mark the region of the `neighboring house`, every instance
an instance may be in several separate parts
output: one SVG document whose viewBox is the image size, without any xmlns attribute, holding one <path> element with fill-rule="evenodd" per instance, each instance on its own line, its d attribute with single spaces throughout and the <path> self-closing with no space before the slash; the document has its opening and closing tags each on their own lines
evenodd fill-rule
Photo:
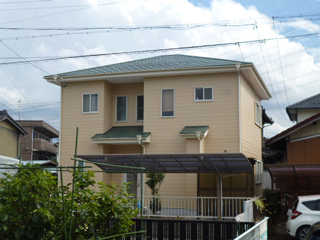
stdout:
<svg viewBox="0 0 320 240">
<path fill-rule="evenodd" d="M 2 110 L 1 112 L 0 110 L 0 155 L 5 156 L 11 158 L 19 158 L 20 156 L 20 136 L 24 136 L 28 134 L 27 133 L 23 127 L 18 123 L 10 117 L 6 110 Z"/>
<path fill-rule="evenodd" d="M 320 144 L 320 94 L 316 95 L 291 105 L 286 108 L 290 119 L 297 122 L 297 124 L 273 137 L 267 141 L 268 146 L 272 149 L 284 154 L 283 158 L 283 162 L 289 164 L 319 164 L 320 147 L 318 147 Z"/>
<path fill-rule="evenodd" d="M 296 121 L 294 122 L 299 123 L 312 116 L 318 113 L 320 113 L 320 93 L 316 95 L 315 95 L 303 100 L 291 105 L 286 108 L 286 110 L 291 121 Z"/>
<path fill-rule="evenodd" d="M 54 128 L 45 122 L 40 120 L 17 120 L 16 122 L 24 128 L 28 132 L 28 136 L 23 136 L 20 138 L 21 144 L 21 152 L 22 160 L 57 160 L 57 153 L 58 149 L 56 144 L 51 140 L 59 137 L 59 132 Z"/>
<path fill-rule="evenodd" d="M 266 165 L 269 171 L 272 179 L 272 189 L 278 191 L 284 196 L 291 196 L 296 197 L 300 195 L 319 194 L 320 178 L 320 162 L 319 158 L 320 154 L 320 94 L 316 95 L 291 105 L 286 109 L 290 119 L 298 123 L 268 140 L 266 142 L 269 148 L 279 153 L 278 160 L 285 164 Z M 293 202 L 293 198 L 289 198 L 288 205 L 289 207 Z"/>
<path fill-rule="evenodd" d="M 144 159 L 148 159 L 158 166 L 147 169 L 168 172 L 160 189 L 161 196 L 216 196 L 218 181 L 215 173 L 206 173 L 206 169 L 223 169 L 222 175 L 226 175 L 221 183 L 223 188 L 223 196 L 252 197 L 261 193 L 262 155 L 262 129 L 263 125 L 261 100 L 268 100 L 271 96 L 253 63 L 183 55 L 165 55 L 155 57 L 53 75 L 44 77 L 48 82 L 61 86 L 61 120 L 60 153 L 61 165 L 68 166 L 73 164 L 72 158 L 75 152 L 76 128 L 79 126 L 78 155 L 94 155 L 102 161 L 111 160 L 114 154 L 136 156 L 140 154 L 140 145 L 135 136 L 141 135 L 144 148 Z M 96 181 L 139 182 L 134 174 L 104 173 L 96 172 Z M 161 164 L 155 160 L 155 156 L 159 158 L 171 158 L 178 162 Z M 202 167 L 179 162 L 184 157 L 191 159 L 202 166 Z M 246 170 L 253 169 L 246 157 L 255 159 L 255 173 Z M 71 182 L 71 174 L 65 176 L 65 181 Z M 139 192 L 138 185 L 134 184 L 135 192 Z M 208 164 L 202 160 L 209 156 Z M 94 170 L 102 170 L 94 166 Z M 119 164 L 123 164 L 119 159 Z"/>
</svg>

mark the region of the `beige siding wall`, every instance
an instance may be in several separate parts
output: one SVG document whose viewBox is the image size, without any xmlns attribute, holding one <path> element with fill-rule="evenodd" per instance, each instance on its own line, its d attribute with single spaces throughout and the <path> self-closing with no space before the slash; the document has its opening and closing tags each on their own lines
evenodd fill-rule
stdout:
<svg viewBox="0 0 320 240">
<path fill-rule="evenodd" d="M 143 125 L 143 121 L 136 121 L 137 117 L 137 110 L 136 112 L 137 104 L 137 95 L 143 95 L 143 83 L 132 83 L 130 84 L 117 84 L 113 85 L 113 98 L 114 104 L 113 102 L 112 116 L 113 126 L 130 126 Z M 127 96 L 127 121 L 125 122 L 116 122 L 116 97 L 118 96 Z"/>
<path fill-rule="evenodd" d="M 235 152 L 239 152 L 239 136 L 238 113 L 238 93 L 237 74 L 232 73 L 228 74 L 209 74 L 193 76 L 179 76 L 160 78 L 151 78 L 145 79 L 144 89 L 145 105 L 144 131 L 151 132 L 151 144 L 146 146 L 146 153 L 185 153 L 191 151 L 195 151 L 199 152 L 199 142 L 195 141 L 192 146 L 192 140 L 187 140 L 179 135 L 184 126 L 194 126 L 209 125 L 209 133 L 206 138 L 204 144 L 204 148 L 207 153 L 223 152 L 226 150 L 231 153 Z M 167 174 L 164 182 L 159 193 L 164 196 L 196 196 L 196 175 L 192 174 Z M 161 89 L 175 89 L 175 117 L 161 117 Z M 213 87 L 214 96 L 214 100 L 209 102 L 194 102 L 194 89 L 197 87 Z M 190 144 L 186 142 L 190 141 Z"/>
<path fill-rule="evenodd" d="M 70 160 L 73 156 L 75 151 L 76 133 L 76 127 L 79 127 L 78 148 L 78 155 L 85 154 L 103 154 L 103 146 L 91 143 L 91 137 L 98 133 L 102 133 L 111 127 L 111 119 L 108 120 L 106 111 L 111 111 L 111 109 L 107 109 L 108 105 L 110 107 L 112 103 L 111 97 L 106 96 L 105 93 L 110 91 L 112 86 L 104 81 L 97 81 L 93 82 L 88 82 L 68 83 L 67 86 L 62 88 L 61 120 L 61 126 L 60 149 L 61 147 L 60 157 L 62 166 L 72 166 L 74 161 Z M 99 93 L 99 113 L 90 113 L 82 114 L 82 95 L 85 93 Z M 103 173 L 96 173 L 96 181 L 101 181 L 108 178 L 107 176 L 103 176 Z M 71 182 L 71 174 L 67 173 L 64 173 L 64 182 Z M 100 170 L 100 169 L 93 165 L 93 169 Z"/>
<path fill-rule="evenodd" d="M 6 120 L 0 122 L 0 155 L 1 155 L 14 158 L 18 157 L 19 153 L 18 148 L 20 148 L 19 139 L 19 133 L 16 128 L 7 121 Z"/>
<path fill-rule="evenodd" d="M 261 101 L 254 92 L 252 88 L 249 84 L 246 79 L 242 78 L 241 81 L 241 127 L 242 135 L 241 139 L 242 143 L 242 152 L 248 157 L 256 158 L 258 160 L 262 160 L 262 148 L 261 144 L 262 136 L 261 128 L 255 123 L 255 102 L 258 102 L 261 106 Z"/>
<path fill-rule="evenodd" d="M 240 99 L 241 107 L 241 144 L 242 152 L 249 158 L 254 158 L 260 161 L 262 160 L 262 132 L 261 128 L 255 122 L 255 102 L 258 102 L 261 106 L 261 101 L 258 97 L 254 92 L 252 88 L 244 77 L 241 77 L 241 101 Z M 261 195 L 262 189 L 262 184 L 255 184 L 254 194 L 258 196 Z M 254 179 L 256 179 L 256 168 L 254 168 Z"/>
<path fill-rule="evenodd" d="M 290 135 L 290 139 L 291 141 L 297 139 L 308 137 L 320 134 L 320 121 L 316 121 L 314 124 L 310 124 L 307 126 L 297 131 Z"/>
</svg>

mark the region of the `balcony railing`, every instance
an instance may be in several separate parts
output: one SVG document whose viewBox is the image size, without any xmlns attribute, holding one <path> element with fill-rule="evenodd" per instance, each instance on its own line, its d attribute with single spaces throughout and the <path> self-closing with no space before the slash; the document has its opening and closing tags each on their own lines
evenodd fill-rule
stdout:
<svg viewBox="0 0 320 240">
<path fill-rule="evenodd" d="M 144 196 L 144 215 L 152 217 L 171 217 L 194 218 L 212 218 L 214 219 L 218 217 L 218 197 L 186 197 L 164 196 Z M 222 218 L 227 219 L 233 219 L 239 214 L 244 212 L 244 201 L 252 198 L 246 197 L 222 197 Z"/>
<path fill-rule="evenodd" d="M 57 147 L 54 146 L 53 143 L 46 141 L 42 139 L 34 139 L 33 142 L 33 148 L 34 150 L 38 150 L 48 152 L 55 154 L 57 153 Z"/>
</svg>

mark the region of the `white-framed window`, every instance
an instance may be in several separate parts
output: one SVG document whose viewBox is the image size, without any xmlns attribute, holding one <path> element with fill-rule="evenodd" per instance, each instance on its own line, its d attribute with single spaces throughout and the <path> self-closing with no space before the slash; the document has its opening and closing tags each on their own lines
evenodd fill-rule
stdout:
<svg viewBox="0 0 320 240">
<path fill-rule="evenodd" d="M 258 102 L 255 101 L 255 123 L 260 127 L 262 127 L 262 109 Z"/>
<path fill-rule="evenodd" d="M 194 95 L 194 100 L 197 101 L 213 101 L 213 87 L 198 87 L 200 88 L 195 88 Z"/>
<path fill-rule="evenodd" d="M 256 161 L 256 183 L 262 183 L 263 179 L 263 163 L 260 161 Z"/>
<path fill-rule="evenodd" d="M 143 121 L 144 119 L 144 96 L 142 95 L 137 95 L 137 121 Z"/>
<path fill-rule="evenodd" d="M 161 116 L 164 117 L 174 117 L 175 108 L 175 104 L 174 100 L 175 96 L 174 89 L 162 89 L 161 94 Z"/>
<path fill-rule="evenodd" d="M 116 121 L 119 122 L 126 122 L 127 120 L 127 96 L 117 96 L 116 99 Z"/>
<path fill-rule="evenodd" d="M 85 113 L 97 113 L 98 111 L 98 94 L 96 93 L 92 94 L 83 94 L 82 108 L 82 112 Z"/>
</svg>

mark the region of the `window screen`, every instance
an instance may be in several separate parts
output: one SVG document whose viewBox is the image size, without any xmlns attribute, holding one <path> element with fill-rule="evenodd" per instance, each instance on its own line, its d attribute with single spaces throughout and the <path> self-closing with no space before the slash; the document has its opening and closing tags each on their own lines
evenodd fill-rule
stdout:
<svg viewBox="0 0 320 240">
<path fill-rule="evenodd" d="M 211 87 L 204 87 L 202 88 L 195 88 L 195 101 L 212 101 L 213 99 L 213 88 Z"/>
<path fill-rule="evenodd" d="M 83 94 L 83 110 L 82 108 L 83 113 L 98 112 L 98 94 Z"/>
</svg>

